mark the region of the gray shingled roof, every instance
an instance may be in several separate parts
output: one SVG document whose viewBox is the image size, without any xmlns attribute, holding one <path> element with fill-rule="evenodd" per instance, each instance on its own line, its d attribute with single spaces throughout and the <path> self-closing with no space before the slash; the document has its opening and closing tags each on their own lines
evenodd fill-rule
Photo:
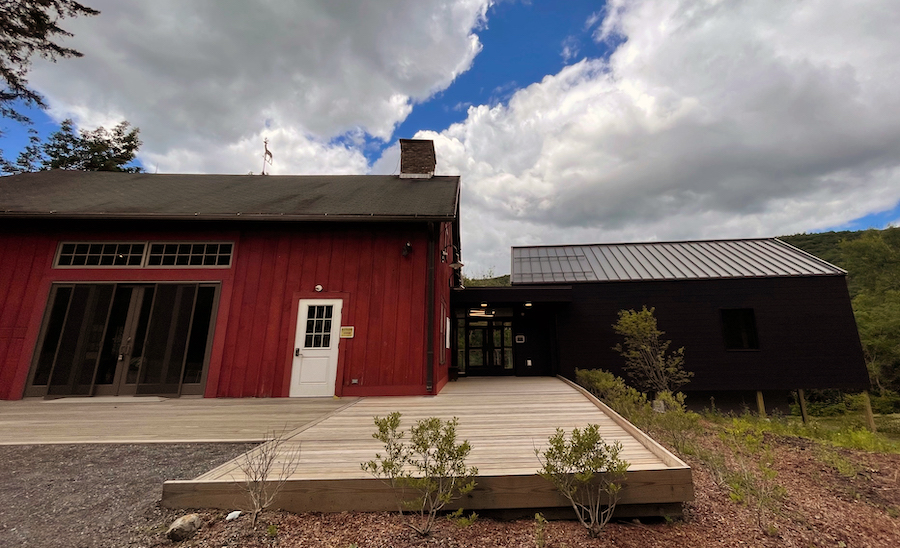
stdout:
<svg viewBox="0 0 900 548">
<path fill-rule="evenodd" d="M 0 217 L 131 218 L 277 220 L 448 220 L 456 217 L 459 186 L 459 176 L 440 176 L 429 179 L 405 179 L 387 175 L 279 176 L 172 174 L 134 174 L 107 172 L 86 172 L 55 170 L 0 177 Z"/>
<path fill-rule="evenodd" d="M 525 247 L 512 247 L 511 283 L 518 284 L 700 279 L 727 278 L 844 275 L 846 271 L 775 238 L 758 239 L 640 243 Z"/>
</svg>

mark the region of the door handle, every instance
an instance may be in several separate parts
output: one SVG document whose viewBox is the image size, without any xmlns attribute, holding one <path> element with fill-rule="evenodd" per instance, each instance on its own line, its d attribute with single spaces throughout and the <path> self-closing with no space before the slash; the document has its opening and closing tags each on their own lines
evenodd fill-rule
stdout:
<svg viewBox="0 0 900 548">
<path fill-rule="evenodd" d="M 295 357 L 299 357 L 301 356 L 300 352 L 300 348 L 296 348 L 295 351 Z"/>
</svg>

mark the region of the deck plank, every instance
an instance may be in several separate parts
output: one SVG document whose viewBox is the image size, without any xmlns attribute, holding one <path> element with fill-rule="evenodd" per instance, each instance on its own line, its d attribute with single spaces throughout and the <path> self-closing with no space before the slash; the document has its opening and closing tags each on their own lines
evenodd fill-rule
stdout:
<svg viewBox="0 0 900 548">
<path fill-rule="evenodd" d="M 534 450 L 541 450 L 558 427 L 570 431 L 596 423 L 605 441 L 622 443 L 621 457 L 630 463 L 623 504 L 671 504 L 693 499 L 690 468 L 634 427 L 574 387 L 556 378 L 492 378 L 464 379 L 446 386 L 438 396 L 374 397 L 362 399 L 291 434 L 281 448 L 285 451 L 300 448 L 300 462 L 289 478 L 276 505 L 295 511 L 396 510 L 394 496 L 359 466 L 384 448 L 372 435 L 375 430 L 373 418 L 397 411 L 402 414 L 402 428 L 407 429 L 417 420 L 428 417 L 458 418 L 457 436 L 473 445 L 467 463 L 478 468 L 479 488 L 464 502 L 467 509 L 563 506 L 567 504 L 535 473 L 540 465 Z M 163 504 L 174 507 L 216 506 L 231 509 L 242 494 L 239 484 L 245 480 L 238 458 L 192 480 L 165 483 Z M 279 455 L 272 476 L 274 480 L 286 460 L 286 455 Z"/>
</svg>

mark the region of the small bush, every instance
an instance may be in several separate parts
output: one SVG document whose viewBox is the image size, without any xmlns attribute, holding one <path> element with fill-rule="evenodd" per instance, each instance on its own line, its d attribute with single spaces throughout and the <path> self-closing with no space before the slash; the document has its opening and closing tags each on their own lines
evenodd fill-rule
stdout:
<svg viewBox="0 0 900 548">
<path fill-rule="evenodd" d="M 613 514 L 624 477 L 629 464 L 619 457 L 622 447 L 620 442 L 610 445 L 601 440 L 598 425 L 589 425 L 582 429 L 574 428 L 568 441 L 564 430 L 558 428 L 555 434 L 548 439 L 549 445 L 543 452 L 535 449 L 542 466 L 538 473 L 553 484 L 570 502 L 580 522 L 588 531 L 591 537 L 597 537 Z"/>
<path fill-rule="evenodd" d="M 669 392 L 663 392 L 658 395 L 657 400 L 661 401 L 664 407 L 664 413 L 657 413 L 652 427 L 652 431 L 664 437 L 679 454 L 684 455 L 694 452 L 693 440 L 700 430 L 700 416 L 696 413 L 687 410 L 685 406 L 685 395 L 681 393 L 673 394 Z"/>
<path fill-rule="evenodd" d="M 576 369 L 576 382 L 582 386 L 626 419 L 642 429 L 650 429 L 655 415 L 645 395 L 634 388 L 626 384 L 623 379 L 603 370 L 590 370 Z"/>
<path fill-rule="evenodd" d="M 584 370 L 576 369 L 576 379 L 578 383 L 611 408 L 640 429 L 663 438 L 681 455 L 689 454 L 694 451 L 692 440 L 699 431 L 699 415 L 686 409 L 685 404 L 685 395 L 681 393 L 674 394 L 666 391 L 658 393 L 657 400 L 662 402 L 664 413 L 654 411 L 646 395 L 627 385 L 623 379 L 603 370 Z"/>
<path fill-rule="evenodd" d="M 376 432 L 371 436 L 385 444 L 385 456 L 376 453 L 375 459 L 361 464 L 361 468 L 376 477 L 383 478 L 394 488 L 410 488 L 419 493 L 416 498 L 403 501 L 402 505 L 419 514 L 421 525 L 409 524 L 420 536 L 427 536 L 431 534 L 437 514 L 449 503 L 472 491 L 476 484 L 473 478 L 477 473 L 477 468 L 466 466 L 465 461 L 472 447 L 466 440 L 458 444 L 456 434 L 457 418 L 447 421 L 432 417 L 420 420 L 411 428 L 409 442 L 404 442 L 405 433 L 400 430 L 401 413 L 395 412 L 384 418 L 375 417 Z"/>
<path fill-rule="evenodd" d="M 237 464 L 243 475 L 242 486 L 247 498 L 248 509 L 252 516 L 250 526 L 255 527 L 260 513 L 271 505 L 284 485 L 300 464 L 301 450 L 299 443 L 291 443 L 287 427 L 279 432 L 267 432 L 266 441 L 252 450 L 245 453 L 237 459 Z"/>
</svg>

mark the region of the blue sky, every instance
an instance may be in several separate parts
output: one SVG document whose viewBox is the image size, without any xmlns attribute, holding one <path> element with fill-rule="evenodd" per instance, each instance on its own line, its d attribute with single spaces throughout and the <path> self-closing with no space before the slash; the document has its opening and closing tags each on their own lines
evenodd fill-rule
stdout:
<svg viewBox="0 0 900 548">
<path fill-rule="evenodd" d="M 454 123 L 464 121 L 468 105 L 493 104 L 506 101 L 515 90 L 540 81 L 548 74 L 555 74 L 568 63 L 562 54 L 564 41 L 578 47 L 578 57 L 601 57 L 608 54 L 607 48 L 591 40 L 591 33 L 585 26 L 587 19 L 599 9 L 597 2 L 579 0 L 566 2 L 536 0 L 530 3 L 504 2 L 490 8 L 488 26 L 477 33 L 484 47 L 470 69 L 464 73 L 446 90 L 416 107 L 396 131 L 396 135 L 411 135 L 420 130 L 440 131 Z"/>
<path fill-rule="evenodd" d="M 92 0 L 102 15 L 63 22 L 84 58 L 51 64 L 36 59 L 29 80 L 48 100 L 51 111 L 30 113 L 43 137 L 68 116 L 86 130 L 125 119 L 141 129 L 141 163 L 148 171 L 245 173 L 259 171 L 263 138 L 275 155 L 272 174 L 391 172 L 396 167 L 397 138 L 434 138 L 439 172 L 463 177 L 463 250 L 470 274 L 508 271 L 510 245 L 772 236 L 799 232 L 883 227 L 900 219 L 900 102 L 895 90 L 900 74 L 900 16 L 890 0 L 866 0 L 849 11 L 837 0 L 798 4 L 774 0 L 721 4 L 704 0 L 613 0 L 611 10 L 599 1 L 384 0 L 378 3 L 338 3 L 325 0 L 249 0 L 241 3 L 165 0 Z M 28 139 L 21 127 L 4 120 L 0 148 L 11 159 Z"/>
</svg>

